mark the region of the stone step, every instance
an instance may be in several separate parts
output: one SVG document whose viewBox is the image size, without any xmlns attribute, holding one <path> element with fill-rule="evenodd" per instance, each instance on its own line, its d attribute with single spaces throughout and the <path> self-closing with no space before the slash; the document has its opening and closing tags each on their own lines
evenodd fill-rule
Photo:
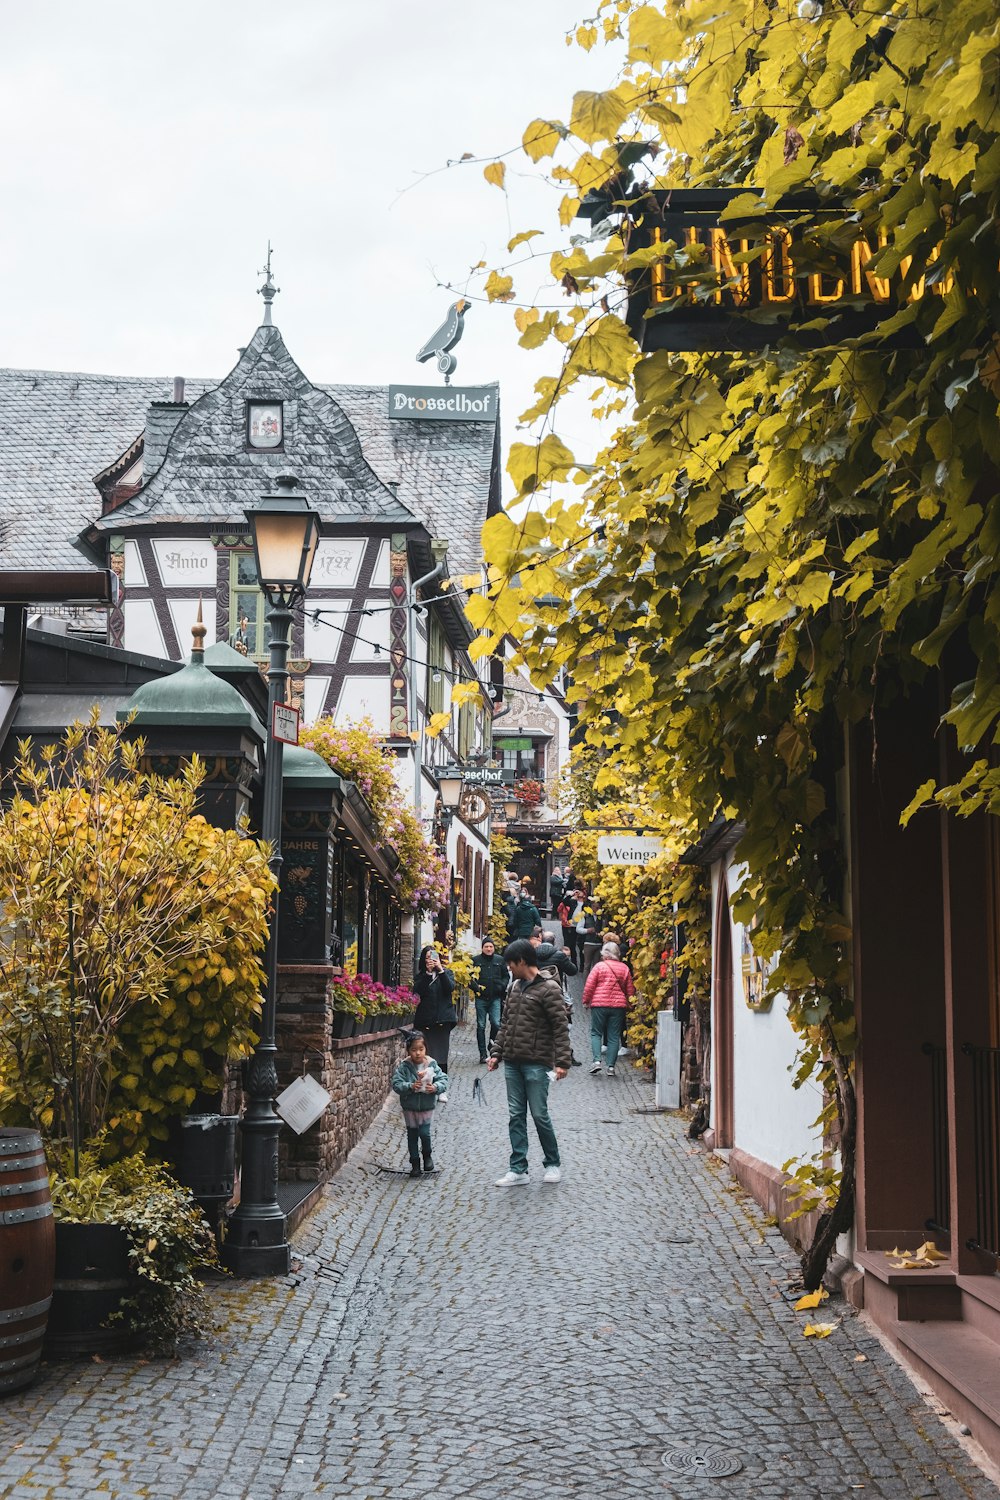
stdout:
<svg viewBox="0 0 1000 1500">
<path fill-rule="evenodd" d="M 988 1451 L 996 1452 L 1000 1443 L 1000 1346 L 991 1338 L 964 1322 L 933 1321 L 928 1323 L 900 1322 L 893 1332 L 902 1350 L 939 1395 L 953 1415 L 968 1426 L 975 1437 Z"/>
</svg>

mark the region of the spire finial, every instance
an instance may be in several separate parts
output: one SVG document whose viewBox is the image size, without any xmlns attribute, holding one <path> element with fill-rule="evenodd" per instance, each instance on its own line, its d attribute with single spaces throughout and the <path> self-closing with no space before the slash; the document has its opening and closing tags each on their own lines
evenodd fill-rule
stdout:
<svg viewBox="0 0 1000 1500">
<path fill-rule="evenodd" d="M 199 661 L 203 660 L 204 642 L 207 631 L 203 621 L 203 600 L 199 596 L 198 610 L 195 624 L 192 627 L 193 646 L 192 651 L 192 661 Z"/>
<path fill-rule="evenodd" d="M 257 291 L 264 299 L 265 306 L 263 322 L 264 326 L 272 326 L 272 320 L 271 305 L 276 294 L 281 290 L 273 284 L 271 264 L 272 247 L 270 241 L 268 241 L 266 266 L 257 273 L 265 277 L 264 283 Z"/>
</svg>

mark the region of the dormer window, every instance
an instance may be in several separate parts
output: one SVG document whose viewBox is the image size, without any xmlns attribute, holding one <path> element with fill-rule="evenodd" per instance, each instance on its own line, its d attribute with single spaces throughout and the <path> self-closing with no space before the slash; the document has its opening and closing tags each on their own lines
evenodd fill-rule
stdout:
<svg viewBox="0 0 1000 1500">
<path fill-rule="evenodd" d="M 249 401 L 247 405 L 247 446 L 255 450 L 277 450 L 283 447 L 284 428 L 283 423 L 283 408 L 281 402 Z"/>
</svg>

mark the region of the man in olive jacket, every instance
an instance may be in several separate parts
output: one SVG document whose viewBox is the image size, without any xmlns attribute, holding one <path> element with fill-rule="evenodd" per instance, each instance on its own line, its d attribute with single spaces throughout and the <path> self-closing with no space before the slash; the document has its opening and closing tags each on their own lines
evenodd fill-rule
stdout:
<svg viewBox="0 0 1000 1500">
<path fill-rule="evenodd" d="M 539 972 L 535 948 L 524 938 L 510 943 L 502 954 L 515 980 L 506 999 L 500 1030 L 490 1049 L 489 1070 L 494 1071 L 503 1060 L 508 1101 L 511 1150 L 509 1169 L 495 1184 L 503 1187 L 528 1184 L 528 1146 L 527 1113 L 529 1108 L 543 1152 L 543 1181 L 552 1184 L 561 1180 L 559 1147 L 548 1111 L 549 1071 L 554 1068 L 556 1079 L 564 1078 L 572 1062 L 569 1029 L 560 983 Z"/>
</svg>

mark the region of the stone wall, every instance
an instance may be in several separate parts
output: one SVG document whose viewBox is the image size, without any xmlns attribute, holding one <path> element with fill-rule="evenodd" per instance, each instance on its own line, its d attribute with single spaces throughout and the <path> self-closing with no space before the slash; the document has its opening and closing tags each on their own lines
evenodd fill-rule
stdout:
<svg viewBox="0 0 1000 1500">
<path fill-rule="evenodd" d="M 279 1088 L 283 1088 L 306 1071 L 331 1094 L 333 1102 L 316 1124 L 299 1136 L 289 1128 L 281 1131 L 279 1167 L 280 1180 L 325 1181 L 343 1161 L 379 1112 L 388 1096 L 392 1071 L 403 1054 L 402 1039 L 396 1031 L 347 1039 L 332 1038 L 333 1008 L 329 989 L 335 970 L 327 965 L 284 965 L 279 967 L 276 1033 Z"/>
</svg>

